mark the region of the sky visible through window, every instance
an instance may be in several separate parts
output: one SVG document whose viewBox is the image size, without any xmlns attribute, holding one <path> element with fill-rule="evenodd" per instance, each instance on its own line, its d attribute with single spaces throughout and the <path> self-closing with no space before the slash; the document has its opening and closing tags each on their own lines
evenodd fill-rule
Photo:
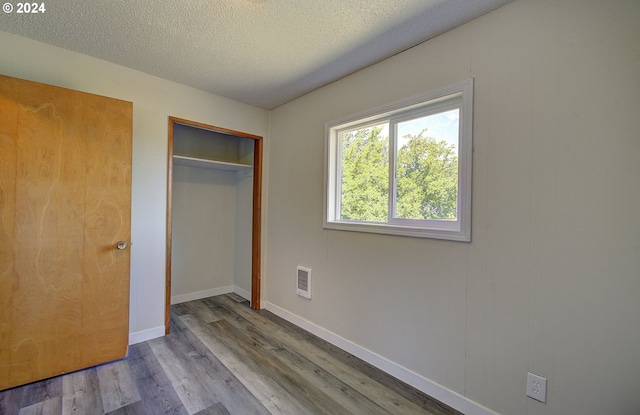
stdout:
<svg viewBox="0 0 640 415">
<path fill-rule="evenodd" d="M 455 109 L 427 116 L 404 122 L 398 124 L 398 148 L 401 148 L 408 140 L 404 137 L 408 134 L 413 135 L 418 135 L 423 129 L 427 129 L 426 136 L 432 137 L 439 141 L 444 140 L 453 145 L 457 155 L 458 147 L 459 121 L 459 109 Z"/>
</svg>

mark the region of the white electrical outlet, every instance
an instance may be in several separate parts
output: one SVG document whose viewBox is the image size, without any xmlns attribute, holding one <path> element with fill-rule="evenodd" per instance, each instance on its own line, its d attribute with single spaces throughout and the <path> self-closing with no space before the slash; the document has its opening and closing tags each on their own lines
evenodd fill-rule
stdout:
<svg viewBox="0 0 640 415">
<path fill-rule="evenodd" d="M 537 375 L 528 372 L 527 377 L 527 396 L 531 398 L 539 401 L 546 404 L 546 397 L 547 379 Z"/>
</svg>

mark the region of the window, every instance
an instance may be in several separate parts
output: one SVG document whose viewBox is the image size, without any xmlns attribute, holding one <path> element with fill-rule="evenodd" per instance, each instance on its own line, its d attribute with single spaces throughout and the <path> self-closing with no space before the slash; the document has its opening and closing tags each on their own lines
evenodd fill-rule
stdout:
<svg viewBox="0 0 640 415">
<path fill-rule="evenodd" d="M 398 102 L 327 123 L 324 227 L 330 229 L 381 233 L 462 241 L 470 241 L 473 79 L 459 83 Z"/>
</svg>

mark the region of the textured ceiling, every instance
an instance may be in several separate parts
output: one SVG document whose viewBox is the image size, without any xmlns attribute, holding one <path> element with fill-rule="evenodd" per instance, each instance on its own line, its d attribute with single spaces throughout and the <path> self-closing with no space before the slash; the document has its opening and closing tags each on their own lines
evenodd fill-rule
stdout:
<svg viewBox="0 0 640 415">
<path fill-rule="evenodd" d="M 0 30 L 16 34 L 99 58 L 163 78 L 267 109 L 272 109 L 324 85 L 391 56 L 512 1 L 508 0 L 174 0 L 47 0 L 45 13 L 27 15 L 14 13 L 0 15 Z"/>
</svg>

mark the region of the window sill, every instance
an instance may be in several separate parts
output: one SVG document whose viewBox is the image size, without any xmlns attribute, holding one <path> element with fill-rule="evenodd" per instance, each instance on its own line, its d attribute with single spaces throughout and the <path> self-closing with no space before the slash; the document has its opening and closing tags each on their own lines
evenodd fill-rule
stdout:
<svg viewBox="0 0 640 415">
<path fill-rule="evenodd" d="M 429 228 L 409 227 L 379 223 L 364 223 L 336 221 L 325 221 L 323 228 L 327 229 L 381 234 L 445 240 L 465 242 L 470 242 L 470 231 L 461 231 L 459 222 L 452 222 L 450 226 L 439 228 Z"/>
</svg>

